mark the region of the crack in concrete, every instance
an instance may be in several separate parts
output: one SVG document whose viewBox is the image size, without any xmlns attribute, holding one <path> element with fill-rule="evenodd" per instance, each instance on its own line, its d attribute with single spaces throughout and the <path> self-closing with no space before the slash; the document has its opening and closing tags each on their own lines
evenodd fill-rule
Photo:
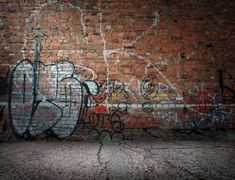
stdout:
<svg viewBox="0 0 235 180">
<path fill-rule="evenodd" d="M 129 153 L 124 150 L 128 150 L 138 154 L 142 156 L 143 158 L 143 163 L 141 163 L 139 167 L 136 167 L 136 170 L 140 172 L 143 172 L 143 179 L 151 179 L 150 176 L 154 174 L 154 177 L 159 177 L 159 175 L 156 170 L 154 165 L 156 161 L 154 161 L 154 164 L 149 164 L 150 161 L 153 160 L 153 156 L 154 156 L 148 148 L 144 148 L 140 147 L 137 145 L 131 146 L 130 144 L 123 142 L 125 143 L 121 143 L 120 141 L 119 146 L 121 147 L 121 145 L 127 146 L 127 147 L 120 148 L 120 149 L 123 153 L 129 157 L 128 159 L 133 159 L 134 156 L 129 154 Z M 132 167 L 133 163 L 128 161 L 128 162 Z M 137 148 L 140 149 L 138 152 Z"/>
<path fill-rule="evenodd" d="M 106 178 L 104 179 L 109 179 L 107 171 L 108 164 L 109 164 L 111 159 L 107 160 L 109 161 L 103 162 L 101 160 L 101 153 L 104 145 L 102 140 L 101 142 L 100 140 L 99 144 L 99 148 L 97 154 L 97 160 L 99 164 L 100 167 L 101 165 L 102 169 L 100 171 L 98 176 L 100 176 L 105 173 L 106 173 Z"/>
<path fill-rule="evenodd" d="M 233 164 L 233 146 L 229 146 L 228 149 L 222 150 L 224 143 L 214 142 L 197 142 L 201 144 L 196 144 L 192 141 L 182 142 L 182 147 L 172 142 L 158 142 L 159 141 L 134 141 L 106 142 L 106 141 L 91 143 L 81 143 L 67 142 L 63 144 L 52 142 L 45 143 L 41 142 L 36 143 L 28 142 L 23 144 L 19 150 L 19 143 L 9 144 L 2 144 L 3 146 L 0 150 L 2 169 L 3 177 L 10 177 L 14 179 L 12 175 L 18 176 L 19 174 L 29 179 L 35 179 L 35 174 L 28 173 L 28 165 L 31 168 L 37 168 L 40 164 L 40 169 L 42 177 L 50 177 L 59 172 L 57 179 L 66 179 L 66 177 L 72 179 L 100 179 L 209 179 L 234 179 Z M 166 150 L 155 150 L 152 154 L 151 149 L 156 148 L 168 147 L 170 149 L 174 149 L 179 147 L 187 149 L 191 146 L 205 146 L 209 149 L 205 151 L 191 150 L 182 151 Z M 22 162 L 27 168 L 22 170 L 21 165 L 17 166 L 16 161 Z M 16 171 L 10 173 L 12 169 L 3 168 L 13 164 Z M 31 158 L 38 159 L 38 163 L 33 163 Z M 54 171 L 48 175 L 47 169 Z M 60 154 L 54 155 L 55 149 Z M 11 178 L 2 178 L 6 180 Z M 214 150 L 213 147 L 219 148 Z M 48 148 L 48 151 L 43 151 Z"/>
<path fill-rule="evenodd" d="M 110 160 L 107 161 L 102 164 L 104 164 L 104 168 L 102 168 L 99 174 L 99 176 L 103 174 L 105 171 L 107 173 L 107 170 L 108 164 Z M 107 174 L 105 175 L 107 176 Z M 106 178 L 107 178 L 108 177 L 106 177 Z"/>
<path fill-rule="evenodd" d="M 181 172 L 185 172 L 185 173 L 190 175 L 192 177 L 196 179 L 205 180 L 207 179 L 198 174 L 196 174 L 192 172 L 188 169 L 178 166 L 173 165 L 171 162 L 167 161 L 165 161 L 166 164 L 172 168 L 177 170 L 178 174 L 181 170 Z"/>
<path fill-rule="evenodd" d="M 99 143 L 99 147 L 98 151 L 96 155 L 97 155 L 97 160 L 100 166 L 102 166 L 101 157 L 101 153 L 103 145 L 103 143 L 101 140 Z"/>
</svg>

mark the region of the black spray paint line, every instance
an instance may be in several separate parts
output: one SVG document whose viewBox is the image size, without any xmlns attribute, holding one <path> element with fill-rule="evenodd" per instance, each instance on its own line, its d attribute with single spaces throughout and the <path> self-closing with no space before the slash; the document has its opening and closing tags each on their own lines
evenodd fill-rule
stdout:
<svg viewBox="0 0 235 180">
<path fill-rule="evenodd" d="M 99 113 L 91 113 L 89 117 L 89 121 L 90 129 L 88 133 L 89 134 L 93 132 L 93 133 L 95 132 L 98 136 L 102 136 L 104 134 L 109 134 L 109 135 L 112 140 L 113 136 L 118 135 L 125 139 L 125 137 L 123 133 L 122 132 L 124 129 L 124 124 L 121 120 L 119 115 L 116 113 L 107 114 Z M 108 121 L 109 125 L 110 123 L 110 127 L 108 130 L 105 126 L 105 121 Z"/>
<path fill-rule="evenodd" d="M 14 109 L 13 101 L 14 103 L 15 99 L 11 96 L 13 96 L 13 91 L 15 74 L 17 71 L 18 67 L 20 67 L 20 65 L 25 63 L 29 65 L 33 68 L 33 64 L 32 61 L 31 61 L 27 59 L 24 59 L 22 60 L 16 64 L 16 65 L 12 71 L 11 70 L 10 76 L 9 87 L 8 91 L 9 94 L 8 99 L 9 97 L 8 105 L 10 124 L 12 128 L 13 133 L 19 136 L 23 136 L 27 133 L 28 127 L 29 122 L 27 122 L 27 126 L 24 130 L 23 132 L 19 133 L 15 127 L 13 119 L 14 119 L 14 110 L 12 110 L 12 108 Z M 33 110 L 33 108 L 30 109 Z M 33 97 L 33 94 L 32 95 Z"/>
<path fill-rule="evenodd" d="M 18 136 L 31 137 L 35 135 L 29 135 L 29 130 L 30 124 L 39 105 L 43 100 L 37 100 L 36 98 L 36 94 L 38 93 L 32 94 L 33 98 L 32 106 L 29 120 L 30 122 L 29 122 L 25 131 L 21 133 L 18 133 L 14 126 L 13 120 L 12 118 L 12 114 L 14 111 L 14 110 L 12 111 L 12 104 L 14 101 L 14 99 L 12 99 L 12 86 L 14 77 L 14 73 L 19 65 L 20 65 L 25 62 L 26 62 L 32 66 L 33 69 L 34 65 L 34 62 L 27 60 L 23 60 L 19 62 L 13 70 L 11 74 L 10 83 L 9 93 L 9 112 L 12 126 L 15 134 L 20 135 Z M 53 98 L 52 100 L 46 99 L 45 101 L 55 106 L 60 109 L 60 113 L 58 114 L 62 114 L 58 120 L 58 121 L 55 122 L 55 125 L 53 125 L 47 129 L 45 130 L 48 130 L 54 127 L 62 118 L 63 112 L 62 108 L 54 103 L 53 102 Z M 25 95 L 27 92 L 27 81 L 26 81 L 25 82 L 25 86 L 24 86 L 21 88 L 25 88 Z M 78 80 L 72 77 L 68 77 L 68 79 L 73 79 L 77 81 L 79 81 Z M 33 88 L 35 89 L 36 84 L 31 83 L 33 84 Z M 66 62 L 64 61 L 60 61 L 59 63 Z M 35 79 L 33 79 L 32 83 L 33 82 L 35 82 Z M 27 74 L 25 77 L 25 81 L 27 77 Z M 83 96 L 83 94 L 81 91 L 81 96 Z M 27 101 L 26 97 L 25 99 L 25 103 Z M 81 101 L 81 105 L 83 102 L 84 101 Z M 57 92 L 58 87 L 55 88 L 57 88 L 56 90 Z M 71 113 L 73 113 L 72 110 Z M 71 98 L 72 100 L 72 95 Z M 41 61 L 40 63 L 42 63 Z M 34 78 L 34 76 L 32 77 Z M 79 113 L 81 113 L 80 111 Z M 22 78 L 23 80 L 23 77 Z M 80 84 L 80 81 L 79 82 Z M 78 119 L 79 121 L 79 118 Z"/>
<path fill-rule="evenodd" d="M 101 122 L 102 126 L 100 127 L 104 128 L 104 126 L 105 116 L 109 116 L 108 115 L 98 114 L 98 118 L 101 119 L 102 124 Z"/>
<path fill-rule="evenodd" d="M 70 84 L 69 86 L 69 99 L 70 97 L 69 102 L 69 118 L 71 116 L 71 112 L 72 102 L 72 89 Z"/>
<path fill-rule="evenodd" d="M 65 92 L 65 103 L 67 106 L 67 86 L 65 84 L 64 88 Z"/>
<path fill-rule="evenodd" d="M 10 120 L 13 130 L 14 134 L 24 137 L 35 137 L 42 133 L 46 132 L 50 130 L 59 138 L 62 139 L 72 134 L 78 124 L 78 122 L 87 111 L 90 106 L 87 105 L 90 98 L 90 96 L 96 95 L 98 92 L 98 83 L 91 81 L 89 81 L 86 91 L 89 97 L 88 97 L 87 97 L 85 102 L 84 96 L 82 82 L 80 82 L 79 77 L 75 72 L 75 68 L 74 64 L 70 61 L 66 60 L 61 60 L 54 63 L 48 64 L 44 64 L 40 59 L 40 35 L 34 37 L 34 60 L 32 61 L 25 59 L 16 64 L 15 68 L 12 70 L 10 78 L 9 99 L 9 114 Z M 39 85 L 43 78 L 41 77 L 40 66 L 45 67 L 55 67 L 56 72 L 55 76 L 56 80 L 55 79 L 56 86 L 54 87 L 56 93 L 54 97 L 49 99 L 45 96 L 41 94 Z M 22 73 L 21 80 L 24 78 L 22 83 L 23 85 L 22 90 L 23 94 L 22 96 L 24 104 L 29 101 L 28 105 L 31 106 L 28 113 L 27 110 L 24 113 L 29 117 L 18 117 L 16 111 L 20 111 L 20 109 L 16 110 L 14 104 L 17 100 L 12 97 L 14 88 L 19 89 L 19 88 L 13 86 L 13 81 L 19 79 L 16 73 Z M 49 105 L 51 108 L 51 106 L 58 110 L 58 118 L 56 118 L 54 122 L 47 127 L 44 127 L 44 123 L 38 125 L 34 123 L 36 112 L 40 112 L 41 107 L 48 109 Z M 62 107 L 59 101 L 57 104 L 57 98 L 58 92 L 64 89 L 65 93 L 65 105 L 70 109 L 64 108 L 64 104 Z M 63 124 L 67 117 L 68 113 L 73 126 L 69 127 L 69 132 L 61 133 L 60 129 L 64 128 L 68 129 L 66 125 Z M 79 92 L 77 92 L 71 84 L 67 84 L 70 82 L 64 82 L 68 85 L 60 86 L 58 85 L 66 80 L 72 81 L 76 87 L 78 87 Z M 63 67 L 64 65 L 69 68 L 70 71 L 64 76 L 59 76 L 59 73 L 64 71 Z M 29 83 L 32 87 L 32 100 L 26 96 L 29 88 Z M 18 120 L 24 121 L 24 127 L 18 124 Z M 27 69 L 24 68 L 27 68 L 31 71 L 32 75 L 28 77 Z M 76 93 L 79 95 L 75 101 L 72 101 Z M 92 87 L 97 90 L 95 93 L 92 91 Z M 44 128 L 42 129 L 38 129 L 34 129 L 34 127 Z M 27 61 L 27 67 L 23 66 Z M 74 114 L 73 110 L 79 113 Z M 18 107 L 23 106 L 23 103 Z M 62 92 L 59 94 L 63 96 Z M 63 123 L 58 123 L 61 121 Z M 83 111 L 84 108 L 86 111 Z M 29 78 L 29 82 L 27 81 Z"/>
<path fill-rule="evenodd" d="M 23 103 L 25 103 L 25 90 L 26 78 L 26 74 L 24 74 L 23 87 Z"/>
</svg>

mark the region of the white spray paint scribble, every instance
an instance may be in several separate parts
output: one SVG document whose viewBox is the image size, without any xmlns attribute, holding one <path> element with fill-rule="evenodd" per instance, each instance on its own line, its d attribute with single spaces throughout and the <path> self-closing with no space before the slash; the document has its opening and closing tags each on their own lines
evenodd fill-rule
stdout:
<svg viewBox="0 0 235 180">
<path fill-rule="evenodd" d="M 103 44 L 103 56 L 106 67 L 107 74 L 106 77 L 106 81 L 109 82 L 109 72 L 110 74 L 109 70 L 109 66 L 108 62 L 107 57 L 109 54 L 107 50 L 107 43 L 104 37 L 104 34 L 102 28 L 102 23 L 103 15 L 101 11 L 101 1 L 99 1 L 98 5 L 100 13 L 99 12 L 100 18 L 100 25 L 99 23 L 100 32 Z"/>
</svg>

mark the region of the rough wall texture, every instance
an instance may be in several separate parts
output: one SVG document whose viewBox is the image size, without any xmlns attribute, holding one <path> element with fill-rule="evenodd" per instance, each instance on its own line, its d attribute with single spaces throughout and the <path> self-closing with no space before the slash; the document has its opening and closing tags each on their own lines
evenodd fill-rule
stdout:
<svg viewBox="0 0 235 180">
<path fill-rule="evenodd" d="M 149 0 L 145 1 L 139 0 L 57 0 L 53 1 L 39 0 L 0 0 L 0 110 L 0 135 L 10 136 L 12 129 L 15 134 L 26 137 L 37 136 L 44 133 L 54 135 L 63 138 L 69 136 L 79 130 L 93 134 L 124 135 L 126 129 L 147 129 L 151 128 L 172 129 L 195 129 L 220 127 L 225 128 L 235 128 L 235 122 L 234 43 L 234 13 L 235 3 L 231 0 L 220 1 L 216 0 L 201 1 L 187 0 L 177 1 Z"/>
</svg>

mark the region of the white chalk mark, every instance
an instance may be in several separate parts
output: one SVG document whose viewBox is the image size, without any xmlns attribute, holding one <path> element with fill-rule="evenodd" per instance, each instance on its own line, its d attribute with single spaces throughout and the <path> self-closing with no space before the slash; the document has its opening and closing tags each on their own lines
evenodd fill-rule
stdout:
<svg viewBox="0 0 235 180">
<path fill-rule="evenodd" d="M 123 45 L 123 47 L 115 49 L 110 50 L 106 50 L 106 55 L 108 56 L 112 54 L 117 54 L 121 51 L 125 50 L 124 47 L 125 46 L 131 46 L 137 42 L 141 39 L 143 38 L 143 36 L 148 34 L 152 29 L 153 28 L 156 26 L 158 26 L 159 22 L 159 14 L 157 11 L 154 13 L 155 17 L 154 20 L 151 26 L 139 36 L 134 39 L 136 40 L 130 41 L 132 42 L 125 44 L 127 45 Z"/>
<path fill-rule="evenodd" d="M 100 4 L 101 6 L 101 1 L 99 1 L 98 5 L 100 13 L 99 12 L 100 20 L 100 25 L 99 23 L 100 32 L 103 43 L 103 56 L 106 67 L 107 74 L 106 77 L 106 81 L 109 82 L 109 72 L 110 74 L 109 70 L 109 66 L 108 62 L 107 57 L 109 54 L 107 50 L 107 43 L 104 37 L 104 34 L 102 29 L 102 25 L 103 15 L 101 11 L 101 7 Z"/>
<path fill-rule="evenodd" d="M 174 90 L 177 95 L 177 96 L 181 96 L 182 97 L 180 90 L 179 90 L 174 86 L 173 85 L 166 77 L 159 69 L 159 68 L 156 67 L 151 61 L 148 57 L 145 57 L 141 55 L 139 55 L 136 53 L 128 52 L 124 52 L 124 54 L 134 56 L 142 60 L 143 60 L 149 64 L 147 65 L 152 65 L 153 67 L 161 76 L 166 82 L 168 85 L 169 86 Z"/>
<path fill-rule="evenodd" d="M 159 13 L 157 12 L 154 13 L 155 17 L 155 18 L 152 25 L 145 31 L 139 36 L 137 36 L 135 40 L 134 40 L 129 44 L 127 45 L 131 45 L 131 46 L 136 43 L 141 39 L 143 38 L 143 36 L 148 34 L 152 29 L 153 28 L 159 24 Z"/>
<path fill-rule="evenodd" d="M 53 5 L 59 5 L 62 9 L 64 6 L 68 6 L 72 8 L 80 10 L 81 16 L 82 18 L 84 15 L 84 13 L 79 6 L 76 6 L 70 3 L 66 2 L 67 3 L 60 2 L 56 0 L 57 1 L 50 1 L 47 3 L 42 4 L 34 8 L 36 10 L 32 10 L 30 15 L 25 20 L 25 24 L 24 33 L 23 38 L 24 36 L 23 43 L 21 50 L 22 55 L 23 59 L 25 59 L 27 58 L 26 51 L 25 51 L 27 47 L 28 39 L 27 41 L 28 35 L 28 31 L 27 27 L 28 27 L 30 22 L 31 22 L 34 17 L 35 19 L 35 20 L 39 18 L 41 12 L 46 8 Z M 83 20 L 81 17 L 81 26 L 83 27 L 83 31 L 86 31 L 86 29 L 84 29 L 85 26 L 83 22 Z"/>
<path fill-rule="evenodd" d="M 53 1 L 50 1 L 47 3 L 42 4 L 34 8 L 36 10 L 32 10 L 30 16 L 25 19 L 25 23 L 23 44 L 21 50 L 21 52 L 23 59 L 27 59 L 26 51 L 25 51 L 27 47 L 28 39 L 27 41 L 28 35 L 28 31 L 27 27 L 28 27 L 30 22 L 31 22 L 34 17 L 36 21 L 39 17 L 41 12 L 46 8 L 53 5 L 57 5 L 60 6 L 61 10 L 61 12 L 64 6 L 68 6 L 72 8 L 80 10 L 81 8 L 70 3 L 65 2 L 67 3 L 60 2 L 57 0 Z M 30 82 L 34 81 L 30 77 L 27 71 L 26 70 L 26 75 Z M 39 90 L 38 93 L 44 101 L 47 98 L 41 94 Z M 81 18 L 84 15 L 82 11 L 80 11 L 81 13 Z M 84 29 L 83 24 L 82 18 L 81 20 L 81 24 Z M 25 65 L 23 61 L 23 66 Z"/>
<path fill-rule="evenodd" d="M 180 103 L 182 104 L 176 103 L 159 103 L 157 104 L 151 104 L 151 106 L 152 108 L 157 110 L 162 109 L 177 109 L 190 108 L 188 109 L 192 108 L 195 108 L 199 105 L 197 104 L 188 104 Z M 139 109 L 143 108 L 143 104 L 140 104 L 137 103 L 133 104 L 128 104 L 128 108 L 133 109 Z M 122 108 L 123 108 L 127 105 L 123 104 L 116 104 L 108 103 L 106 104 L 99 104 L 101 105 L 108 106 L 106 107 L 118 106 Z M 235 104 L 221 104 L 221 106 L 226 107 L 235 107 Z M 214 104 L 206 104 L 208 108 L 209 107 L 215 107 L 218 105 Z M 91 104 L 95 106 L 97 104 Z M 203 115 L 205 115 L 204 113 Z"/>
<path fill-rule="evenodd" d="M 128 84 L 126 87 L 125 85 L 125 90 L 129 92 L 131 96 L 135 99 L 137 99 L 137 97 L 133 94 L 129 88 Z M 134 77 L 132 77 L 130 81 L 130 85 L 134 80 Z"/>
<path fill-rule="evenodd" d="M 105 52 L 106 55 L 109 56 L 113 54 L 117 54 L 121 51 L 125 49 L 123 48 L 120 48 L 116 49 L 111 49 L 113 50 L 106 49 Z"/>
<path fill-rule="evenodd" d="M 113 49 L 109 49 L 111 50 L 106 49 L 105 52 L 107 56 L 114 54 L 116 54 L 121 53 L 119 52 L 125 50 L 124 46 L 131 46 L 137 42 L 142 38 L 143 38 L 143 36 L 148 34 L 152 29 L 153 28 L 156 26 L 158 26 L 159 22 L 159 13 L 156 11 L 154 14 L 155 17 L 153 22 L 151 26 L 139 36 L 134 39 L 136 40 L 130 41 L 132 42 L 125 44 L 127 45 L 123 45 L 121 48 Z"/>
<path fill-rule="evenodd" d="M 85 66 L 83 64 L 81 65 L 76 65 L 76 67 L 78 67 L 88 71 L 92 73 L 92 79 L 90 80 L 95 80 L 99 77 L 98 76 L 94 70 L 90 68 Z"/>
<path fill-rule="evenodd" d="M 86 28 L 86 26 L 84 22 L 85 13 L 85 4 L 86 4 L 84 0 L 84 7 L 82 10 L 81 8 L 81 13 L 80 18 L 81 24 L 83 31 L 83 37 L 86 41 L 86 44 L 88 44 L 88 39 L 89 41 L 88 36 L 88 34 Z"/>
<path fill-rule="evenodd" d="M 53 4 L 58 3 L 58 1 L 51 1 L 48 3 L 46 3 L 39 6 L 35 8 L 37 10 L 33 10 L 29 16 L 29 18 L 28 16 L 25 20 L 24 36 L 23 44 L 21 50 L 22 55 L 23 59 L 26 59 L 27 57 L 25 50 L 26 50 L 28 41 L 27 39 L 28 29 L 27 31 L 28 24 L 33 20 L 31 19 L 35 18 L 37 19 L 40 13 L 44 8 Z"/>
<path fill-rule="evenodd" d="M 162 77 L 166 82 L 168 85 L 168 86 L 172 88 L 177 95 L 177 99 L 178 97 L 182 103 L 183 102 L 186 106 L 187 104 L 183 99 L 183 97 L 181 91 L 174 86 L 174 84 L 172 84 L 162 72 L 152 63 L 151 62 L 150 58 L 142 56 L 143 55 L 139 55 L 136 53 L 128 52 L 124 52 L 121 54 L 133 56 L 143 60 L 149 64 L 153 66 L 153 67 Z M 189 107 L 189 109 L 199 114 L 200 116 L 204 115 L 211 116 L 206 113 L 200 112 L 193 108 Z"/>
</svg>

